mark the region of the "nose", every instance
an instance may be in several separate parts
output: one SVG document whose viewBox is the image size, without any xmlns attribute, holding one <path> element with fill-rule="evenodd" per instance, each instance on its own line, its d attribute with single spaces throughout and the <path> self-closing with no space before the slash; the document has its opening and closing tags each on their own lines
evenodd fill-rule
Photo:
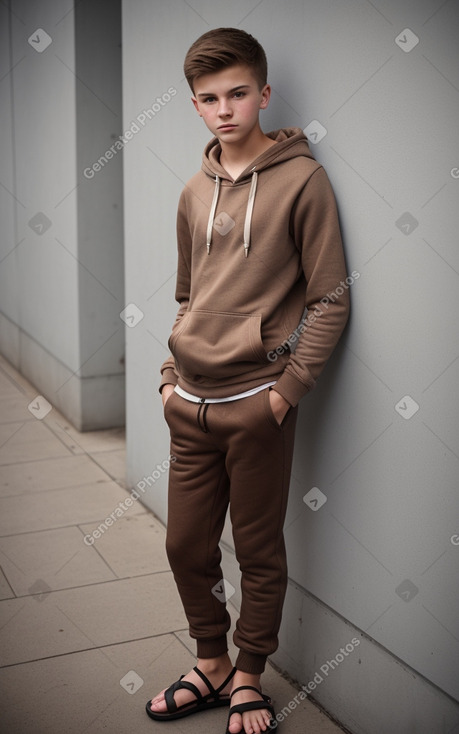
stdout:
<svg viewBox="0 0 459 734">
<path fill-rule="evenodd" d="M 222 99 L 220 102 L 218 110 L 218 115 L 222 118 L 230 116 L 232 113 L 230 105 L 228 101 L 229 100 Z"/>
</svg>

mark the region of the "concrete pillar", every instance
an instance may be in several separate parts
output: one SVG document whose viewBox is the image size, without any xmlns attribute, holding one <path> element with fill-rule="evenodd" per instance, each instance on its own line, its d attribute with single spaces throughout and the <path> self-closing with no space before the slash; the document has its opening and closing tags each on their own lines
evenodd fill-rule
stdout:
<svg viewBox="0 0 459 734">
<path fill-rule="evenodd" d="M 6 161 L 0 204 L 2 211 L 0 298 L 0 351 L 34 384 L 43 396 L 82 431 L 124 424 L 124 324 L 119 315 L 124 308 L 124 285 L 122 191 L 122 152 L 108 158 L 105 153 L 122 132 L 121 109 L 121 38 L 119 2 L 78 3 L 69 12 L 56 0 L 31 3 L 24 0 L 11 0 L 9 11 L 2 5 L 2 76 L 0 83 L 3 134 L 0 144 Z"/>
</svg>

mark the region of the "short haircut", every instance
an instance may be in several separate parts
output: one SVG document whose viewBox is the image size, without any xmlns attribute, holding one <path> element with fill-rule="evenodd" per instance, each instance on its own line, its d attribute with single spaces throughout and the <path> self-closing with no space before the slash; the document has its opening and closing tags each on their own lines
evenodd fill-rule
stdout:
<svg viewBox="0 0 459 734">
<path fill-rule="evenodd" d="M 206 74 L 214 73 L 228 67 L 240 64 L 250 68 L 258 84 L 260 90 L 267 84 L 267 59 L 263 48 L 253 36 L 242 30 L 235 28 L 217 28 L 203 34 L 194 42 L 187 52 L 184 63 L 184 72 L 190 87 L 194 94 L 194 83 L 197 78 Z"/>
</svg>

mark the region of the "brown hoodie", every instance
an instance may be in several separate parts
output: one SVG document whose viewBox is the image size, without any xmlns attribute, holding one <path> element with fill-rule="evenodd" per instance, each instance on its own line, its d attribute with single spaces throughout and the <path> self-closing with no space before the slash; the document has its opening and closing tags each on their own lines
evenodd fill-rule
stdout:
<svg viewBox="0 0 459 734">
<path fill-rule="evenodd" d="M 257 158 L 233 181 L 219 162 L 221 149 L 217 137 L 211 140 L 204 150 L 202 169 L 190 180 L 181 194 L 177 218 L 178 260 L 176 299 L 180 306 L 169 341 L 171 356 L 162 366 L 162 385 L 172 383 L 197 396 L 206 398 L 231 396 L 273 380 L 277 381 L 274 388 L 293 406 L 311 389 L 335 346 L 347 321 L 349 308 L 349 285 L 354 278 L 347 278 L 334 196 L 324 169 L 312 158 L 305 135 L 299 128 L 289 128 L 268 133 L 277 142 Z"/>
</svg>

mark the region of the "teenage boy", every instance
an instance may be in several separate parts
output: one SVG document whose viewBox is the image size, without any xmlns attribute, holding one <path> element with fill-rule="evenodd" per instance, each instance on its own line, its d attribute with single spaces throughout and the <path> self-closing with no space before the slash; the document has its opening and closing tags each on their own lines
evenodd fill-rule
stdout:
<svg viewBox="0 0 459 734">
<path fill-rule="evenodd" d="M 311 390 L 337 342 L 348 318 L 348 289 L 341 286 L 346 273 L 334 196 L 325 172 L 310 153 L 306 137 L 298 127 L 263 134 L 258 111 L 267 107 L 270 99 L 265 52 L 252 36 L 238 29 L 222 28 L 205 33 L 190 47 L 183 65 L 195 108 L 214 137 L 205 148 L 201 170 L 188 182 L 180 198 L 177 217 L 178 261 L 176 299 L 180 305 L 169 342 L 172 355 L 162 366 L 162 398 L 171 436 L 171 452 L 177 459 L 170 467 L 167 554 L 189 623 L 190 636 L 197 641 L 197 667 L 147 703 L 147 714 L 157 720 L 169 720 L 230 703 L 227 732 L 257 734 L 277 725 L 270 699 L 261 693 L 260 680 L 268 656 L 276 650 L 287 579 L 283 526 L 287 503 L 298 401 Z M 224 599 L 219 543 L 229 503 L 236 556 L 241 570 L 241 609 L 233 639 L 239 651 L 234 669 L 228 655 L 226 637 L 231 623 Z M 339 297 L 328 298 L 341 285 Z"/>
</svg>

